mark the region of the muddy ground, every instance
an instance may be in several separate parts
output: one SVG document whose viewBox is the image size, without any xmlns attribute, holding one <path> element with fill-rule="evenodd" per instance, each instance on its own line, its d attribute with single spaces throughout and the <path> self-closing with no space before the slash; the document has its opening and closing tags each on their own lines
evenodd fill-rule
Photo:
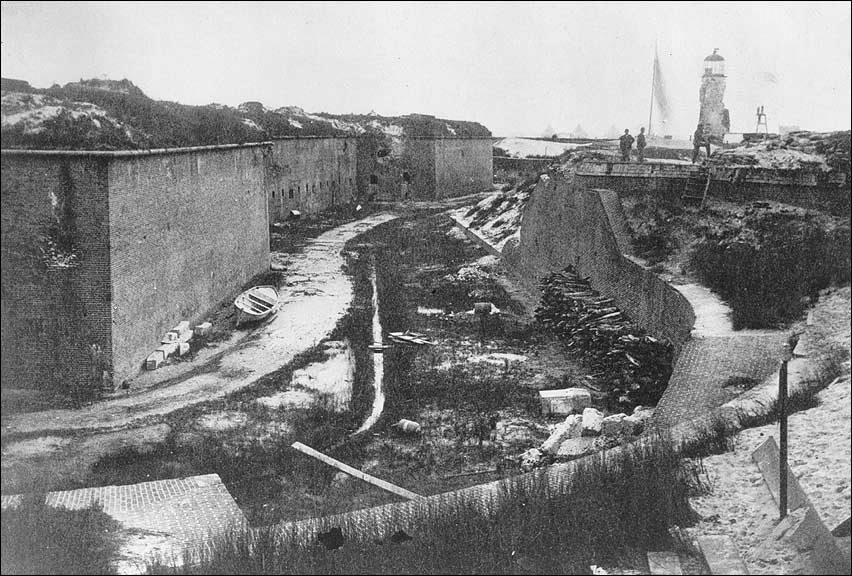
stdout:
<svg viewBox="0 0 852 576">
<path fill-rule="evenodd" d="M 190 406 L 135 429 L 104 432 L 90 439 L 69 432 L 37 437 L 4 448 L 3 492 L 51 490 L 137 482 L 217 472 L 254 525 L 339 512 L 391 501 L 397 497 L 338 474 L 335 470 L 293 450 L 289 445 L 298 440 L 377 476 L 425 496 L 517 473 L 513 457 L 548 437 L 547 422 L 539 416 L 538 388 L 570 385 L 580 372 L 572 367 L 558 345 L 535 330 L 528 310 L 506 293 L 507 279 L 497 260 L 466 239 L 447 217 L 413 206 L 402 219 L 386 223 L 350 241 L 345 247 L 346 273 L 353 279 L 354 301 L 334 332 L 279 370 L 226 397 Z M 435 345 L 415 348 L 397 346 L 384 352 L 384 387 L 387 398 L 382 417 L 368 432 L 352 436 L 371 410 L 373 400 L 372 305 L 371 270 L 376 271 L 380 314 L 387 344 L 387 331 L 411 330 L 425 334 Z M 470 310 L 484 300 L 501 310 L 482 327 Z M 417 421 L 423 426 L 421 435 L 404 436 L 389 426 L 401 418 Z M 296 230 L 277 248 L 298 251 L 300 230 Z M 92 442 L 109 446 L 109 457 L 96 457 Z"/>
</svg>

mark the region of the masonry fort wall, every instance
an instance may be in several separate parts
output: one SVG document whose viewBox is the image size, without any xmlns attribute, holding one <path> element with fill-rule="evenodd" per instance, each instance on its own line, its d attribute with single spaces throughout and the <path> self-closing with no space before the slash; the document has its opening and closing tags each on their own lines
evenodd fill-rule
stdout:
<svg viewBox="0 0 852 576">
<path fill-rule="evenodd" d="M 493 176 L 491 139 L 487 138 L 453 138 L 407 137 L 391 139 L 369 136 L 359 139 L 358 161 L 359 169 L 359 189 L 365 196 L 388 201 L 411 199 L 425 200 L 456 196 L 492 189 Z"/>
<path fill-rule="evenodd" d="M 436 197 L 453 197 L 477 191 L 486 191 L 491 189 L 493 178 L 493 150 L 491 138 L 469 139 L 440 139 L 435 141 L 435 191 Z"/>
<path fill-rule="evenodd" d="M 561 270 L 569 265 L 575 266 L 581 275 L 589 277 L 592 287 L 615 300 L 616 304 L 635 322 L 654 336 L 668 339 L 678 351 L 689 338 L 695 319 L 693 309 L 685 297 L 657 276 L 624 256 L 626 240 L 618 237 L 617 231 L 624 226 L 619 199 L 614 192 L 582 188 L 572 180 L 560 177 L 543 180 L 536 187 L 525 210 L 519 243 L 507 245 L 503 252 L 505 262 L 530 284 L 550 272 Z"/>
<path fill-rule="evenodd" d="M 271 144 L 271 154 L 267 174 L 269 213 L 271 220 L 286 218 L 292 209 L 308 213 L 316 213 L 328 207 L 353 201 L 357 195 L 357 156 L 358 142 L 357 138 L 291 138 L 274 140 Z"/>
<path fill-rule="evenodd" d="M 2 185 L 0 215 L 2 232 L 2 387 L 52 388 L 67 392 L 102 385 L 103 370 L 108 370 L 111 345 L 110 309 L 111 305 L 108 194 L 108 159 L 79 155 L 10 153 L 2 153 Z"/>
<path fill-rule="evenodd" d="M 2 274 L 3 388 L 93 388 L 114 386 L 135 374 L 166 331 L 182 320 L 197 321 L 213 306 L 234 295 L 253 276 L 268 266 L 269 220 L 286 217 L 293 208 L 309 213 L 356 199 L 371 190 L 370 177 L 380 173 L 393 199 L 436 197 L 436 142 L 434 138 L 398 138 L 398 153 L 382 162 L 369 138 L 299 138 L 253 144 L 121 152 L 3 150 L 2 174 Z M 484 149 L 475 138 L 442 143 L 441 175 L 447 195 L 477 191 L 491 186 L 490 151 L 485 164 Z"/>
<path fill-rule="evenodd" d="M 265 158 L 271 153 L 267 145 L 224 149 L 212 149 L 139 156 L 123 156 L 112 159 L 109 166 L 110 223 L 109 238 L 111 261 L 114 378 L 117 382 L 137 372 L 148 352 L 157 346 L 162 335 L 181 320 L 196 321 L 209 309 L 226 297 L 233 295 L 254 275 L 267 268 L 269 246 L 265 181 Z"/>
</svg>

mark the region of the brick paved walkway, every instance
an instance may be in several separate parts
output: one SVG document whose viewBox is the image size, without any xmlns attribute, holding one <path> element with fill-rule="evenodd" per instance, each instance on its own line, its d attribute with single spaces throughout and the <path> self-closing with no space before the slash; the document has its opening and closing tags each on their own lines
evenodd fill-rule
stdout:
<svg viewBox="0 0 852 576">
<path fill-rule="evenodd" d="M 217 474 L 148 482 L 131 485 L 98 487 L 47 493 L 46 504 L 72 510 L 83 509 L 99 501 L 104 512 L 113 517 L 129 532 L 121 547 L 116 565 L 120 573 L 143 573 L 145 568 L 145 559 L 159 557 L 166 561 L 182 561 L 183 552 L 193 552 L 208 545 L 212 537 L 247 525 L 246 518 Z M 21 499 L 22 495 L 2 495 L 2 507 L 15 506 Z"/>
</svg>

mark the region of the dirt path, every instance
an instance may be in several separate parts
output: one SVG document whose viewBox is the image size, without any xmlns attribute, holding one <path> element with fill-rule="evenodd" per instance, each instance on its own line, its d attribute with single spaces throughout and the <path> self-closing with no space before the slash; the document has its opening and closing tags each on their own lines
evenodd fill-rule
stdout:
<svg viewBox="0 0 852 576">
<path fill-rule="evenodd" d="M 313 346 L 332 331 L 340 318 L 344 315 L 353 295 L 351 282 L 342 272 L 343 258 L 341 251 L 348 240 L 382 223 L 397 218 L 395 214 L 381 213 L 333 229 L 312 240 L 297 254 L 273 254 L 273 262 L 286 270 L 288 285 L 281 290 L 283 305 L 274 319 L 261 327 L 244 342 L 230 350 L 206 367 L 208 371 L 191 375 L 169 386 L 144 391 L 74 410 L 64 409 L 16 415 L 2 419 L 2 436 L 43 434 L 52 431 L 70 431 L 90 429 L 120 429 L 147 418 L 163 415 L 193 404 L 221 397 L 247 386 L 290 362 L 297 354 Z"/>
</svg>

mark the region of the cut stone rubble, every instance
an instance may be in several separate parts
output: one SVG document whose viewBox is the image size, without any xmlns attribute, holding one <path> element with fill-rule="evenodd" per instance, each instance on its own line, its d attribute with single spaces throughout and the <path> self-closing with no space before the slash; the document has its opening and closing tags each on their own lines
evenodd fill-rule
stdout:
<svg viewBox="0 0 852 576">
<path fill-rule="evenodd" d="M 584 408 L 582 415 L 582 436 L 595 436 L 600 435 L 604 416 L 600 411 L 594 408 Z"/>
<path fill-rule="evenodd" d="M 546 416 L 551 414 L 560 415 L 565 415 L 581 413 L 585 409 L 591 407 L 591 396 L 589 390 L 582 388 L 566 388 L 568 389 L 550 390 L 544 390 L 539 392 L 542 409 L 542 414 Z"/>
</svg>

